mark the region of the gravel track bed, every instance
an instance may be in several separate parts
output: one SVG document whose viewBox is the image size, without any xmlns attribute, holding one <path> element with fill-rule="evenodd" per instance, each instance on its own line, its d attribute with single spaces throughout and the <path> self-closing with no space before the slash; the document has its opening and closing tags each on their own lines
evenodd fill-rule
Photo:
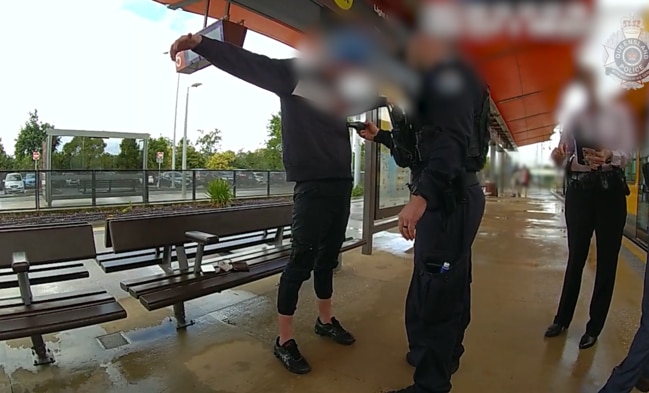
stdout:
<svg viewBox="0 0 649 393">
<path fill-rule="evenodd" d="M 190 212 L 211 211 L 215 209 L 208 202 L 196 202 L 198 203 L 157 205 L 124 207 L 125 206 L 88 209 L 80 209 L 60 211 L 46 210 L 48 211 L 26 212 L 8 213 L 0 214 L 0 228 L 8 226 L 27 225 L 34 225 L 77 222 L 99 222 L 111 217 L 124 217 L 147 214 L 154 214 L 178 212 Z M 234 200 L 230 205 L 234 207 L 241 206 L 249 206 L 291 201 L 292 197 L 278 197 L 276 198 L 269 198 Z"/>
</svg>

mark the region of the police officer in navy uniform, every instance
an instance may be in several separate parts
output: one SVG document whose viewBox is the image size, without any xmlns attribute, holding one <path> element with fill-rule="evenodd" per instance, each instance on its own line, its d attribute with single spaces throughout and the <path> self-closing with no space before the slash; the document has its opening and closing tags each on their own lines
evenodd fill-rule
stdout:
<svg viewBox="0 0 649 393">
<path fill-rule="evenodd" d="M 421 75 L 420 91 L 416 97 L 411 120 L 417 136 L 417 153 L 419 160 L 411 166 L 411 199 L 399 215 L 399 230 L 405 239 L 414 241 L 414 269 L 406 303 L 406 324 L 410 348 L 408 359 L 415 367 L 414 385 L 394 392 L 441 393 L 451 391 L 451 375 L 459 366 L 459 359 L 463 352 L 462 341 L 470 316 L 471 248 L 484 212 L 485 198 L 477 177 L 475 163 L 468 157 L 476 119 L 484 108 L 486 87 L 469 65 L 457 56 L 452 44 L 420 34 L 412 37 L 409 43 L 408 54 L 409 61 Z M 387 131 L 379 131 L 372 123 L 367 123 L 367 128 L 359 133 L 367 139 L 383 143 L 394 149 L 394 140 Z"/>
</svg>

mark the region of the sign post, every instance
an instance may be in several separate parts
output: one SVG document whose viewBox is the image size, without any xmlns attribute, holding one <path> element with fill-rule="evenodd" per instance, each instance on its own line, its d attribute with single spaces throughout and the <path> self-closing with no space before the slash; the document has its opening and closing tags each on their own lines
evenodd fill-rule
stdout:
<svg viewBox="0 0 649 393">
<path fill-rule="evenodd" d="M 156 161 L 158 165 L 158 179 L 157 184 L 158 188 L 160 188 L 161 168 L 164 158 L 164 152 L 157 152 L 156 157 Z"/>
<path fill-rule="evenodd" d="M 40 159 L 40 154 L 38 151 L 34 151 L 32 155 L 32 156 L 34 163 L 35 166 L 34 167 L 35 171 L 38 171 L 38 163 Z"/>
</svg>

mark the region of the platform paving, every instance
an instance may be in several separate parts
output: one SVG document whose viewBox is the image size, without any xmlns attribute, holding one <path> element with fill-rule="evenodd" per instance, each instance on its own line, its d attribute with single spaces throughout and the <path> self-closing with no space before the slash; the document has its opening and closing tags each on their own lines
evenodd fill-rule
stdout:
<svg viewBox="0 0 649 393">
<path fill-rule="evenodd" d="M 392 232 L 376 234 L 374 256 L 364 256 L 357 250 L 345 254 L 343 270 L 336 276 L 336 315 L 359 339 L 353 347 L 340 347 L 313 334 L 315 303 L 311 282 L 303 287 L 296 324 L 298 343 L 314 369 L 310 375 L 296 376 L 287 373 L 270 352 L 275 334 L 275 297 L 278 277 L 273 277 L 232 290 L 187 303 L 187 312 L 198 324 L 179 334 L 168 317 L 172 314 L 170 308 L 150 313 L 119 289 L 119 281 L 132 273 L 103 274 L 94 262 L 87 262 L 92 278 L 78 282 L 37 288 L 39 293 L 102 286 L 118 297 L 130 316 L 124 320 L 46 337 L 58 360 L 53 366 L 38 368 L 32 366 L 27 339 L 0 343 L 0 392 L 67 393 L 186 393 L 326 393 L 377 393 L 387 388 L 399 388 L 411 383 L 412 370 L 405 362 L 406 343 L 403 322 L 403 304 L 412 267 L 411 244 Z M 542 334 L 552 319 L 562 281 L 567 252 L 561 202 L 545 191 L 524 199 L 489 199 L 487 213 L 474 248 L 474 316 L 466 341 L 467 352 L 453 381 L 453 392 L 518 393 L 595 393 L 625 353 L 638 323 L 644 254 L 627 241 L 621 254 L 618 281 L 609 320 L 596 347 L 579 352 L 578 342 L 587 320 L 588 302 L 594 279 L 594 258 L 589 259 L 576 318 L 567 335 L 547 341 Z"/>
</svg>

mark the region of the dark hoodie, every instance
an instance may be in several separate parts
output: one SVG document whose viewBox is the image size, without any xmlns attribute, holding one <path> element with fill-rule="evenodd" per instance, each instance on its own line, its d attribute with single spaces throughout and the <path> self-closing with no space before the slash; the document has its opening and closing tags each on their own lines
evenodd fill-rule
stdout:
<svg viewBox="0 0 649 393">
<path fill-rule="evenodd" d="M 346 126 L 346 119 L 325 113 L 317 109 L 305 99 L 293 94 L 299 80 L 296 74 L 295 59 L 274 59 L 247 51 L 231 44 L 203 37 L 201 42 L 193 51 L 206 59 L 214 66 L 234 76 L 278 95 L 281 103 L 282 121 L 283 162 L 286 170 L 288 181 L 302 181 L 332 179 L 352 179 L 351 168 L 351 151 L 349 131 Z"/>
</svg>

